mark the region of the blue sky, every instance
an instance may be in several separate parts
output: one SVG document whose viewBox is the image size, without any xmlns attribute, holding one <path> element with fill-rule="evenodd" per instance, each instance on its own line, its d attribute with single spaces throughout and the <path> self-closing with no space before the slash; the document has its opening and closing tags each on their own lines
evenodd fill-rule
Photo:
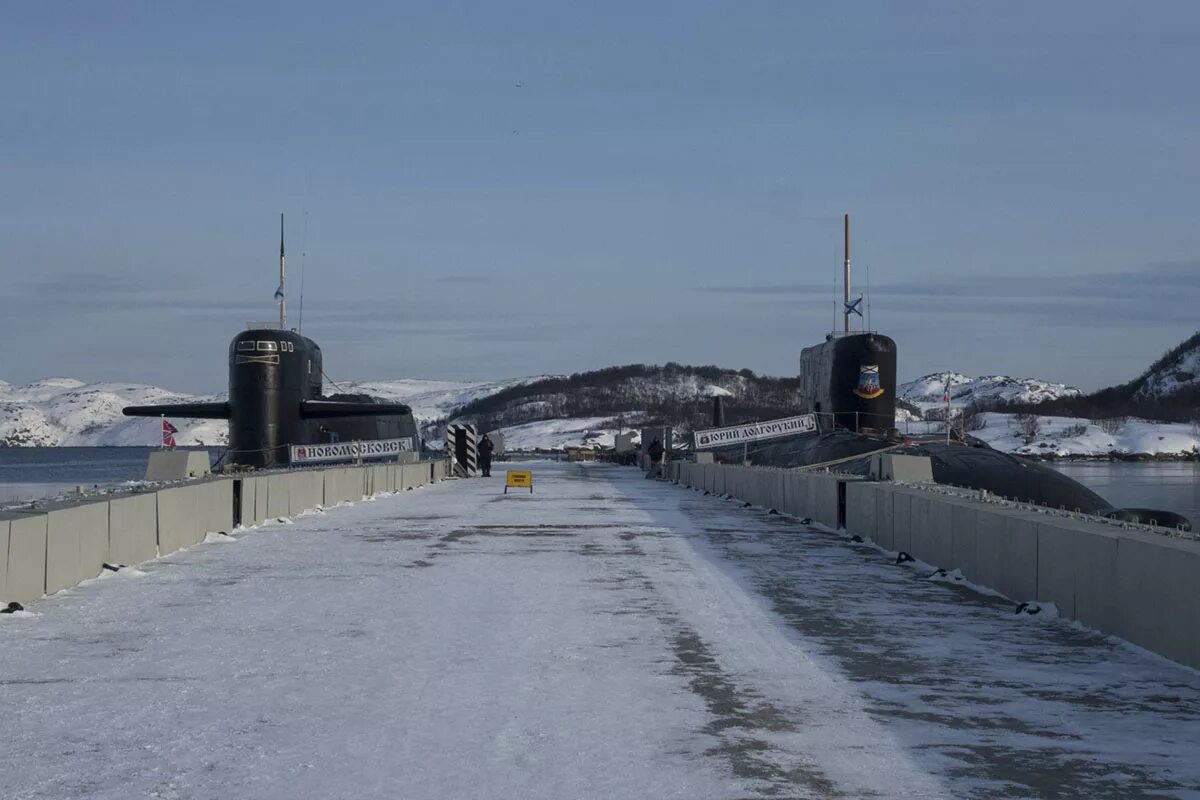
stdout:
<svg viewBox="0 0 1200 800">
<path fill-rule="evenodd" d="M 948 2 L 933 3 L 428 3 L 286 4 L 42 3 L 10 8 L 0 32 L 0 266 L 1 379 L 19 383 L 50 375 L 147 382 L 198 392 L 223 388 L 226 343 L 247 320 L 273 318 L 278 214 L 287 212 L 291 303 L 297 306 L 301 261 L 305 267 L 304 332 L 321 342 L 334 379 L 413 377 L 484 379 L 668 360 L 795 374 L 800 347 L 819 340 L 832 324 L 842 212 L 853 215 L 856 277 L 870 268 L 872 324 L 898 340 L 902 378 L 942 370 L 1039 376 L 1092 388 L 1127 379 L 1195 329 L 1200 288 L 1199 9 L 1194 3 Z"/>
</svg>

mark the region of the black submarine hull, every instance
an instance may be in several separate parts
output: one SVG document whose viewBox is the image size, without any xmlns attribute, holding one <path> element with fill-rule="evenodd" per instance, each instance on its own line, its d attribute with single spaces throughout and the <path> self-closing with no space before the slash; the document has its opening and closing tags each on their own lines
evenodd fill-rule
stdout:
<svg viewBox="0 0 1200 800">
<path fill-rule="evenodd" d="M 123 413 L 128 416 L 170 416 L 229 420 L 228 462 L 239 466 L 261 468 L 288 464 L 289 446 L 342 441 L 413 437 L 416 443 L 419 431 L 408 406 L 363 395 L 322 396 L 324 375 L 321 349 L 316 342 L 294 331 L 270 328 L 253 328 L 237 334 L 228 347 L 229 397 L 227 402 L 124 407 Z"/>
<path fill-rule="evenodd" d="M 970 437 L 960 441 L 911 440 L 902 437 L 895 428 L 897 348 L 893 339 L 874 332 L 831 334 L 823 343 L 801 351 L 800 411 L 816 415 L 818 432 L 755 444 L 751 448 L 729 447 L 713 451 L 719 461 L 740 463 L 746 453 L 754 464 L 792 468 L 829 468 L 849 474 L 868 475 L 872 454 L 884 452 L 928 457 L 935 483 L 986 491 L 996 495 L 1042 506 L 1110 517 L 1127 521 L 1191 530 L 1190 520 L 1176 513 L 1149 509 L 1116 508 L 1097 493 L 1041 462 L 1004 453 Z"/>
<path fill-rule="evenodd" d="M 784 439 L 772 444 L 757 444 L 752 460 L 756 464 L 793 468 L 827 467 L 841 473 L 867 476 L 870 471 L 871 455 L 882 453 L 929 457 L 933 480 L 939 484 L 985 491 L 1001 497 L 1046 507 L 1102 516 L 1129 522 L 1190 530 L 1192 525 L 1186 517 L 1169 511 L 1137 508 L 1117 508 L 1100 495 L 1060 472 L 1040 462 L 1001 452 L 981 442 L 907 441 L 837 430 L 826 433 Z M 718 461 L 740 463 L 742 456 L 741 448 L 724 448 L 714 452 Z"/>
</svg>

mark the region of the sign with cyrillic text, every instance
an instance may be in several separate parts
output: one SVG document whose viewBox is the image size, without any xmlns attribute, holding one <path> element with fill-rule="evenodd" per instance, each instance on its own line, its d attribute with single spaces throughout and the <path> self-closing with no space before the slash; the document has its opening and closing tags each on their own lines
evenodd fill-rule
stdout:
<svg viewBox="0 0 1200 800">
<path fill-rule="evenodd" d="M 815 415 L 807 414 L 798 416 L 736 426 L 703 430 L 694 433 L 694 449 L 705 449 L 766 440 L 800 434 L 811 433 L 818 429 Z"/>
<path fill-rule="evenodd" d="M 412 437 L 393 439 L 341 442 L 306 445 L 291 445 L 290 450 L 290 464 L 303 464 L 324 462 L 380 459 L 398 456 L 402 452 L 410 452 L 414 449 Z"/>
</svg>

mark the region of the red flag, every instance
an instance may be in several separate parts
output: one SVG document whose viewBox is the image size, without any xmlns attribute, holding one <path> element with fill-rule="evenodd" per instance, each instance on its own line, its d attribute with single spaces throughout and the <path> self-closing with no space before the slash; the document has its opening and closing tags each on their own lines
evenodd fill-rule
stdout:
<svg viewBox="0 0 1200 800">
<path fill-rule="evenodd" d="M 171 423 L 163 418 L 162 423 L 162 443 L 164 447 L 175 448 L 176 442 L 173 435 L 179 430 Z"/>
</svg>

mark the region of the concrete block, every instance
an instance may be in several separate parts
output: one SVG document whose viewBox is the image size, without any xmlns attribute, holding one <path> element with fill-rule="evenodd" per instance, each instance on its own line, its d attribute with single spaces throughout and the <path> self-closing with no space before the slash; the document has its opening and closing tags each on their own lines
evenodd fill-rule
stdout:
<svg viewBox="0 0 1200 800">
<path fill-rule="evenodd" d="M 269 519 L 268 509 L 269 491 L 269 477 L 265 476 L 261 476 L 254 479 L 256 486 L 254 500 L 254 519 L 256 524 L 260 524 Z"/>
<path fill-rule="evenodd" d="M 955 502 L 951 507 L 951 520 L 952 536 L 950 569 L 959 569 L 968 580 L 983 585 L 979 577 L 978 548 L 978 510 L 972 502 Z"/>
<path fill-rule="evenodd" d="M 290 476 L 282 473 L 267 475 L 267 518 L 272 519 L 287 516 L 290 512 Z"/>
<path fill-rule="evenodd" d="M 1134 643 L 1191 667 L 1200 668 L 1200 615 L 1195 613 L 1200 604 L 1200 542 L 1175 539 L 1160 535 L 1123 531 L 1118 541 L 1116 594 L 1119 606 L 1116 634 Z"/>
<path fill-rule="evenodd" d="M 255 511 L 255 488 L 257 479 L 252 477 L 237 478 L 241 485 L 239 514 L 240 524 L 247 527 L 256 524 Z"/>
<path fill-rule="evenodd" d="M 714 463 L 713 458 L 714 454 L 710 452 L 696 452 L 694 455 L 695 463 L 706 464 Z"/>
<path fill-rule="evenodd" d="M 1074 552 L 1075 575 L 1074 588 L 1074 618 L 1084 624 L 1106 632 L 1116 632 L 1119 627 L 1118 615 L 1121 603 L 1113 588 L 1118 585 L 1118 564 L 1120 531 L 1104 524 L 1079 522 L 1075 526 L 1079 531 Z"/>
<path fill-rule="evenodd" d="M 1075 553 L 1078 548 L 1077 537 L 1083 534 L 1065 521 L 1051 518 L 1038 523 L 1038 544 L 1036 564 L 1037 572 L 1037 587 L 1035 599 L 1042 602 L 1053 602 L 1064 617 L 1075 618 L 1075 578 L 1076 572 Z"/>
<path fill-rule="evenodd" d="M 229 478 L 219 478 L 199 484 L 203 488 L 200 503 L 205 522 L 205 532 L 229 533 L 233 528 L 233 480 Z"/>
<path fill-rule="evenodd" d="M 9 520 L 9 537 L 7 557 L 7 576 L 5 600 L 29 603 L 42 597 L 45 593 L 47 538 L 47 514 L 13 516 Z"/>
<path fill-rule="evenodd" d="M 289 474 L 288 503 L 288 512 L 290 516 L 295 516 L 306 511 L 312 510 L 323 503 L 324 495 L 322 470 L 318 469 L 296 471 Z"/>
<path fill-rule="evenodd" d="M 927 456 L 917 456 L 893 454 L 884 454 L 872 457 L 872 469 L 873 477 L 883 481 L 895 481 L 909 483 L 933 482 L 932 470 L 930 460 Z"/>
<path fill-rule="evenodd" d="M 893 487 L 891 492 L 893 501 L 892 520 L 892 550 L 911 553 L 911 509 L 912 497 L 911 493 L 905 490 Z"/>
<path fill-rule="evenodd" d="M 174 481 L 205 477 L 210 473 L 210 458 L 207 451 L 157 450 L 151 452 L 148 461 L 145 481 Z"/>
<path fill-rule="evenodd" d="M 805 489 L 804 478 L 802 474 L 791 470 L 782 472 L 783 496 L 783 507 L 778 509 L 783 513 L 795 516 L 801 516 L 799 498 Z"/>
<path fill-rule="evenodd" d="M 87 579 L 96 577 L 102 570 L 102 564 L 108 559 L 108 503 L 104 501 L 52 509 L 47 514 L 45 577 L 45 593 L 50 594 L 72 587 Z"/>
<path fill-rule="evenodd" d="M 57 525 L 47 527 L 46 542 L 44 594 L 50 594 L 78 584 L 82 579 L 80 565 L 80 544 L 78 531 L 69 525 L 64 525 L 60 519 Z"/>
<path fill-rule="evenodd" d="M 110 561 L 110 529 L 109 522 L 110 514 L 108 500 L 101 502 L 89 503 L 72 510 L 80 532 L 80 564 L 82 579 L 86 580 L 98 576 L 103 570 L 103 564 Z M 47 524 L 52 527 L 54 523 L 53 514 Z"/>
<path fill-rule="evenodd" d="M 109 561 L 117 564 L 132 565 L 153 559 L 158 555 L 157 532 L 157 502 L 155 493 L 144 493 L 112 499 L 108 502 L 109 518 Z"/>
<path fill-rule="evenodd" d="M 7 596 L 7 575 L 10 519 L 4 518 L 0 518 L 0 606 L 7 604 L 9 600 Z"/>
<path fill-rule="evenodd" d="M 876 528 L 877 534 L 876 543 L 888 550 L 895 550 L 894 543 L 894 500 L 895 488 L 889 485 L 877 484 L 875 488 L 876 510 Z"/>
<path fill-rule="evenodd" d="M 809 515 L 816 521 L 830 528 L 836 528 L 838 521 L 838 482 L 837 478 L 820 475 L 812 475 L 810 479 L 810 488 L 813 511 Z"/>
<path fill-rule="evenodd" d="M 910 510 L 910 554 L 935 566 L 951 569 L 953 555 L 952 507 L 948 498 L 938 495 L 917 493 L 912 494 Z"/>
<path fill-rule="evenodd" d="M 324 505 L 328 507 L 333 506 L 345 500 L 342 495 L 341 476 L 342 470 L 334 468 L 322 470 Z"/>
<path fill-rule="evenodd" d="M 781 470 L 777 470 L 772 475 L 772 495 L 770 503 L 771 507 L 778 511 L 783 512 L 787 502 L 786 481 L 787 474 Z"/>
<path fill-rule="evenodd" d="M 877 542 L 877 503 L 876 494 L 877 484 L 865 481 L 853 481 L 846 484 L 846 532 Z"/>
<path fill-rule="evenodd" d="M 1034 513 L 1001 509 L 982 509 L 978 511 L 977 553 L 979 577 L 977 582 L 994 590 L 1017 602 L 1036 599 L 1037 590 L 1038 524 L 1045 516 Z"/>
<path fill-rule="evenodd" d="M 205 491 L 198 484 L 161 490 L 156 493 L 157 503 L 158 552 L 163 556 L 181 549 L 192 546 L 204 539 L 206 523 L 200 501 Z"/>
</svg>

